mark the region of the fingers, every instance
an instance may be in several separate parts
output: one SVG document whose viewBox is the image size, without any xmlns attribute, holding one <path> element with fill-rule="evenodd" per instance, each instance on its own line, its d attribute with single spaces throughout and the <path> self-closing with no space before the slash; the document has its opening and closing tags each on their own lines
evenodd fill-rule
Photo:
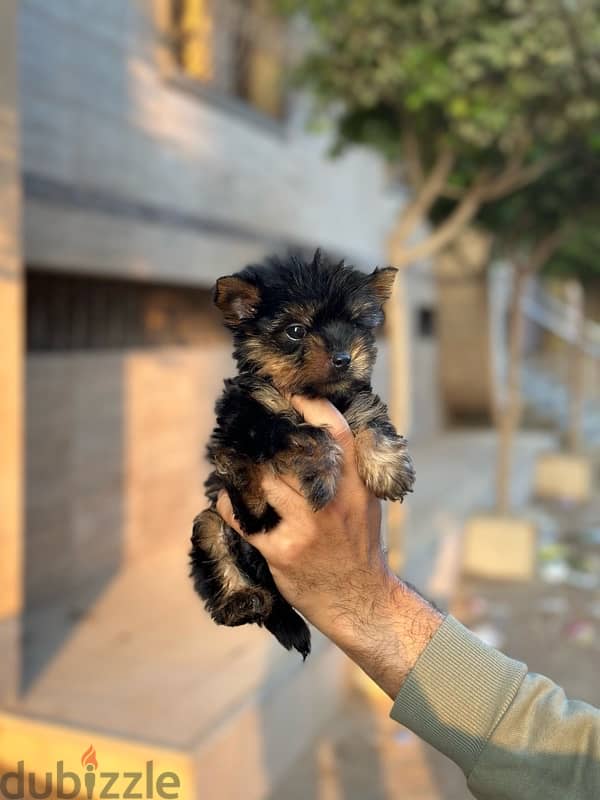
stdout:
<svg viewBox="0 0 600 800">
<path fill-rule="evenodd" d="M 344 416 L 327 400 L 320 398 L 308 398 L 294 394 L 291 399 L 291 403 L 307 422 L 315 426 L 327 428 L 344 450 L 354 450 L 354 441 L 352 433 Z"/>
<path fill-rule="evenodd" d="M 307 503 L 303 496 L 294 488 L 286 482 L 288 479 L 292 483 L 292 476 L 287 476 L 285 480 L 269 471 L 265 471 L 262 478 L 261 485 L 268 503 L 272 506 L 283 519 L 291 519 L 300 515 L 306 513 Z"/>
<path fill-rule="evenodd" d="M 266 498 L 270 505 L 278 512 L 279 516 L 285 519 L 296 518 L 302 513 L 306 513 L 307 505 L 303 496 L 300 492 L 300 487 L 294 475 L 277 476 L 270 471 L 265 471 L 261 483 Z M 245 535 L 235 515 L 229 496 L 225 490 L 221 490 L 217 496 L 216 511 L 224 521 L 228 525 L 241 535 Z M 253 544 L 262 534 L 252 534 Z"/>
<path fill-rule="evenodd" d="M 300 496 L 304 496 L 301 485 L 300 481 L 295 473 L 285 472 L 287 473 L 278 473 L 279 479 L 286 484 L 289 488 L 293 490 Z"/>
<path fill-rule="evenodd" d="M 216 509 L 221 518 L 232 528 L 241 535 L 244 535 L 235 516 L 234 511 L 229 496 L 225 490 L 221 490 L 218 495 L 216 505 Z"/>
</svg>

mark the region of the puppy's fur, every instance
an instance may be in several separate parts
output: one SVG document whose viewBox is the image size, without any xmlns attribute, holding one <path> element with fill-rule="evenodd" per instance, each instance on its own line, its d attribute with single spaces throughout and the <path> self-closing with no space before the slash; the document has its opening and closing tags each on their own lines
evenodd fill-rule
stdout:
<svg viewBox="0 0 600 800">
<path fill-rule="evenodd" d="M 211 505 L 194 520 L 191 555 L 193 583 L 216 623 L 232 626 L 253 622 L 269 629 L 286 649 L 296 648 L 305 658 L 310 651 L 310 633 L 304 621 L 278 592 L 265 560 L 254 547 L 225 524 L 214 510 L 219 489 L 226 489 L 242 529 L 248 534 L 273 528 L 280 521 L 276 512 L 266 501 L 260 487 L 260 467 L 267 464 L 277 473 L 294 472 L 299 478 L 303 493 L 315 510 L 322 508 L 334 497 L 341 464 L 341 450 L 327 430 L 307 424 L 286 398 L 293 394 L 327 398 L 344 414 L 354 435 L 358 472 L 367 486 L 380 498 L 400 501 L 411 488 L 415 477 L 405 442 L 390 422 L 385 404 L 372 392 L 370 381 L 376 353 L 375 330 L 383 321 L 382 307 L 391 294 L 396 269 L 379 269 L 368 275 L 342 264 L 329 263 L 318 251 L 309 264 L 295 257 L 247 267 L 237 274 L 217 280 L 214 299 L 233 335 L 238 376 L 227 381 L 216 408 L 217 422 L 208 446 L 208 457 L 214 469 L 205 484 Z"/>
</svg>

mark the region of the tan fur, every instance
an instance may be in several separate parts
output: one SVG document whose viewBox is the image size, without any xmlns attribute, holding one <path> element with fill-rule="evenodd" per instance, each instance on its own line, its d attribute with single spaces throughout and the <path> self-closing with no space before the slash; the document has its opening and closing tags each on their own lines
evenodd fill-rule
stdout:
<svg viewBox="0 0 600 800">
<path fill-rule="evenodd" d="M 288 304 L 285 308 L 284 317 L 291 324 L 297 323 L 302 324 L 309 328 L 311 327 L 316 310 L 315 305 L 307 302 L 306 304 Z"/>
<path fill-rule="evenodd" d="M 224 450 L 214 456 L 214 464 L 216 473 L 225 477 L 232 474 L 237 475 L 243 488 L 245 502 L 250 512 L 260 518 L 265 511 L 267 506 L 260 484 L 261 474 L 255 467 L 250 467 L 247 461 L 230 450 Z"/>
<path fill-rule="evenodd" d="M 389 299 L 392 293 L 394 282 L 396 277 L 397 269 L 388 266 L 387 268 L 374 270 L 369 279 L 369 283 L 371 290 L 375 293 L 379 300 L 383 303 Z"/>
<path fill-rule="evenodd" d="M 372 350 L 361 341 L 357 341 L 352 348 L 350 354 L 352 358 L 354 377 L 359 378 L 368 379 L 371 372 L 373 357 Z"/>
<path fill-rule="evenodd" d="M 252 318 L 260 299 L 258 288 L 236 276 L 225 276 L 217 281 L 215 289 L 215 303 L 223 313 L 226 323 L 230 325 L 238 325 L 241 321 Z"/>
<path fill-rule="evenodd" d="M 297 369 L 295 365 L 291 363 L 289 358 L 282 354 L 274 352 L 266 353 L 264 345 L 261 348 L 261 358 L 257 372 L 261 377 L 270 377 L 274 384 L 281 393 L 287 394 L 291 393 L 301 385 Z"/>
<path fill-rule="evenodd" d="M 355 435 L 372 425 L 381 415 L 387 419 L 387 410 L 381 400 L 375 401 L 371 394 L 362 393 L 355 397 L 345 414 L 348 424 Z"/>
<path fill-rule="evenodd" d="M 306 336 L 306 351 L 303 370 L 304 381 L 307 383 L 314 383 L 318 384 L 327 381 L 332 375 L 332 371 L 331 356 L 320 337 L 313 335 Z"/>
<path fill-rule="evenodd" d="M 294 410 L 290 402 L 277 390 L 268 384 L 265 384 L 253 392 L 253 397 L 262 405 L 270 411 L 274 413 L 288 413 Z"/>
<path fill-rule="evenodd" d="M 265 589 L 251 583 L 238 569 L 230 554 L 226 541 L 225 524 L 214 510 L 208 509 L 200 514 L 194 529 L 200 532 L 197 544 L 205 551 L 215 566 L 219 582 L 219 589 L 212 615 L 223 624 L 235 625 L 249 620 L 246 615 L 260 614 L 263 618 L 269 614 L 273 603 L 272 595 Z"/>
<path fill-rule="evenodd" d="M 402 483 L 402 478 L 407 468 L 408 456 L 403 440 L 394 440 L 378 433 L 372 429 L 368 428 L 359 432 L 355 438 L 355 454 L 359 475 L 367 487 L 377 496 L 381 498 L 396 499 L 404 493 L 398 491 Z"/>
<path fill-rule="evenodd" d="M 231 558 L 225 539 L 225 524 L 214 510 L 207 509 L 201 513 L 202 523 L 199 527 L 201 534 L 198 543 L 209 555 L 217 565 L 221 577 L 222 593 L 227 594 L 249 588 L 251 584 L 237 569 Z"/>
</svg>

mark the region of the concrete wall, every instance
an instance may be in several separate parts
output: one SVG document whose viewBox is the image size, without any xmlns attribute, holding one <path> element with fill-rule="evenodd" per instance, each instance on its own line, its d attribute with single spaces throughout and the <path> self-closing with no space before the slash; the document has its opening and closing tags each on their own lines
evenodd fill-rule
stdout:
<svg viewBox="0 0 600 800">
<path fill-rule="evenodd" d="M 399 200 L 398 191 L 387 191 L 384 167 L 375 157 L 359 150 L 336 162 L 326 158 L 327 137 L 307 133 L 300 102 L 284 124 L 250 117 L 239 108 L 226 110 L 181 87 L 173 77 L 173 65 L 163 45 L 167 1 L 22 0 L 20 11 L 20 59 L 25 199 L 25 255 L 27 263 L 38 268 L 203 285 L 267 252 L 293 244 L 311 247 L 319 244 L 368 264 L 383 263 L 385 235 Z M 37 354 L 27 360 L 27 603 L 35 605 L 87 586 L 94 574 L 102 581 L 125 562 L 170 541 L 171 535 L 188 536 L 191 519 L 201 506 L 202 452 L 213 418 L 212 405 L 229 364 L 229 345 L 210 340 L 200 349 L 146 352 Z"/>
<path fill-rule="evenodd" d="M 215 278 L 271 251 L 295 244 L 309 248 L 319 245 L 366 265 L 386 263 L 385 240 L 402 196 L 387 189 L 385 170 L 377 158 L 358 149 L 338 161 L 327 160 L 328 137 L 307 133 L 301 102 L 280 127 L 210 103 L 176 83 L 162 41 L 166 0 L 21 0 L 19 45 L 24 186 L 24 255 L 28 267 L 100 276 L 108 275 L 187 286 L 210 286 Z M 82 618 L 119 570 L 123 579 L 136 573 L 122 568 L 170 544 L 184 554 L 194 514 L 204 506 L 202 452 L 213 421 L 213 403 L 223 377 L 231 372 L 229 340 L 220 339 L 206 318 L 206 340 L 194 347 L 65 352 L 30 354 L 27 361 L 27 516 L 24 625 L 27 632 L 24 675 L 37 676 L 55 657 Z M 323 687 L 332 687 L 313 718 L 306 710 L 307 684 L 294 695 L 284 674 L 265 678 L 278 702 L 267 707 L 264 722 L 243 717 L 239 729 L 254 745 L 260 741 L 262 724 L 277 732 L 283 713 L 301 720 L 293 739 L 279 737 L 275 755 L 281 765 L 308 743 L 313 727 L 337 702 L 339 659 L 329 648 L 320 662 L 312 662 Z M 32 632 L 38 610 L 53 612 L 55 604 L 64 615 L 51 646 L 40 652 Z M 378 365 L 378 390 L 386 396 L 385 358 Z M 265 778 L 246 772 L 247 795 Z M 229 769 L 231 749 L 222 747 L 217 766 Z M 255 657 L 268 660 L 269 639 Z M 271 696 L 262 687 L 256 694 L 268 706 Z M 213 750 L 197 758 L 217 758 Z"/>
<path fill-rule="evenodd" d="M 384 169 L 376 157 L 357 150 L 337 162 L 324 158 L 328 138 L 306 132 L 304 116 L 298 106 L 286 123 L 261 123 L 240 113 L 225 110 L 179 87 L 168 70 L 160 26 L 167 0 L 105 0 L 100 4 L 83 0 L 22 0 L 20 61 L 23 108 L 23 143 L 27 198 L 25 221 L 27 262 L 55 267 L 204 283 L 284 243 L 318 244 L 368 262 L 385 261 L 383 245 L 399 196 L 387 191 Z"/>
<path fill-rule="evenodd" d="M 22 603 L 21 582 L 22 516 L 22 275 L 20 225 L 21 208 L 19 164 L 19 133 L 16 48 L 16 0 L 7 0 L 0 5 L 0 206 L 3 210 L 0 219 L 0 516 L 0 702 L 15 694 L 18 669 L 18 617 Z"/>
<path fill-rule="evenodd" d="M 204 348 L 165 348 L 147 351 L 38 355 L 29 356 L 27 370 L 27 460 L 28 464 L 26 582 L 27 604 L 33 607 L 100 589 L 121 567 L 171 543 L 185 548 L 194 515 L 205 506 L 202 484 L 207 472 L 203 449 L 212 427 L 214 402 L 222 380 L 231 372 L 228 340 L 223 339 Z"/>
<path fill-rule="evenodd" d="M 408 307 L 407 311 L 410 342 L 410 385 L 411 405 L 409 437 L 411 441 L 426 440 L 438 434 L 442 426 L 439 374 L 439 348 L 438 289 L 434 270 L 431 265 L 425 264 L 409 270 L 406 278 Z M 433 329 L 431 335 L 423 335 L 419 330 L 419 315 L 424 308 L 430 310 L 433 315 Z"/>
<path fill-rule="evenodd" d="M 468 230 L 459 239 L 455 246 L 437 259 L 436 270 L 438 277 L 438 310 L 439 372 L 442 412 L 447 421 L 489 422 L 493 410 L 494 372 L 487 269 L 491 240 L 474 230 Z"/>
</svg>

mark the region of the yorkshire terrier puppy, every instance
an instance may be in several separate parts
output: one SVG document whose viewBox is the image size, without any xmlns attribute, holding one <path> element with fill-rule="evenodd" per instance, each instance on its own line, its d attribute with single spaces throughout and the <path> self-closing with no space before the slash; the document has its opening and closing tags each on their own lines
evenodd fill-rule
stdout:
<svg viewBox="0 0 600 800">
<path fill-rule="evenodd" d="M 291 394 L 328 398 L 344 415 L 354 435 L 357 470 L 365 484 L 379 499 L 400 500 L 411 490 L 415 476 L 404 438 L 395 431 L 383 402 L 373 393 L 370 382 L 376 353 L 375 330 L 384 320 L 382 308 L 391 293 L 396 270 L 390 267 L 367 274 L 340 263 L 330 263 L 318 251 L 310 263 L 294 257 L 253 266 L 217 280 L 214 299 L 233 335 L 238 375 L 227 381 L 216 407 L 217 423 L 208 445 L 208 457 L 213 469 L 205 485 L 210 506 L 194 520 L 191 554 L 191 573 L 195 587 L 216 623 L 232 626 L 253 622 L 268 629 L 286 649 L 296 648 L 305 659 L 310 651 L 310 634 L 306 623 L 279 593 L 264 558 L 253 546 L 224 523 L 214 508 L 219 490 L 227 490 L 238 522 L 246 534 L 273 529 L 280 519 L 265 499 L 260 485 L 261 469 L 267 467 L 279 474 L 293 472 L 298 476 L 304 495 L 316 511 L 333 499 L 341 467 L 341 450 L 327 429 L 308 424 L 288 401 Z"/>
</svg>

